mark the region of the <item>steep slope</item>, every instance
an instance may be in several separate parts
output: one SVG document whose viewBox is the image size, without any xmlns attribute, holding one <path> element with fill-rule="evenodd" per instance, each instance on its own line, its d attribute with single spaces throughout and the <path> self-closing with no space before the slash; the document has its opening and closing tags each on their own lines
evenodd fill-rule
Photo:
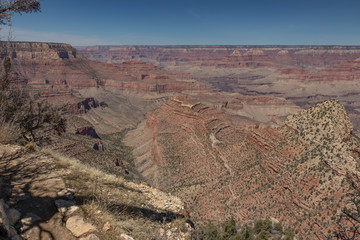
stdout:
<svg viewBox="0 0 360 240">
<path fill-rule="evenodd" d="M 145 185 L 136 184 L 115 176 L 106 174 L 100 171 L 81 164 L 75 159 L 66 158 L 48 150 L 34 151 L 29 151 L 25 148 L 13 145 L 0 145 L 0 189 L 0 239 L 7 239 L 7 232 L 3 232 L 4 227 L 11 230 L 10 236 L 15 236 L 10 239 L 61 239 L 65 240 L 80 239 L 130 239 L 129 235 L 137 239 L 159 239 L 167 233 L 167 239 L 188 239 L 193 231 L 181 214 L 184 206 L 179 198 Z M 23 238 L 16 237 L 17 234 Z"/>
<path fill-rule="evenodd" d="M 246 125 L 246 120 L 230 121 L 228 116 L 224 117 L 223 112 L 213 109 L 201 104 L 185 104 L 172 100 L 148 115 L 146 123 L 128 135 L 128 143 L 135 147 L 136 167 L 153 185 L 180 196 L 187 204 L 193 217 L 200 222 L 208 220 L 217 222 L 233 216 L 241 222 L 248 222 L 265 216 L 275 218 L 294 226 L 297 236 L 309 236 L 311 240 L 316 237 L 323 239 L 334 229 L 336 216 L 348 200 L 347 194 L 359 188 L 359 140 L 352 133 L 352 126 L 343 106 L 334 100 L 324 102 L 309 109 L 288 117 L 283 127 L 248 130 L 240 125 Z"/>
</svg>

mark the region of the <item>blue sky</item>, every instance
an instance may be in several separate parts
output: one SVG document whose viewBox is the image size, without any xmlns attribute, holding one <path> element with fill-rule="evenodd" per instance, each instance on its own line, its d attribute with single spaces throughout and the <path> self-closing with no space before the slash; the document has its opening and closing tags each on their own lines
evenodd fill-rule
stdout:
<svg viewBox="0 0 360 240">
<path fill-rule="evenodd" d="M 42 12 L 35 14 L 16 15 L 13 19 L 13 32 L 14 40 L 66 42 L 76 46 L 89 45 L 125 44 L 130 45 L 185 45 L 189 44 L 198 45 L 236 45 L 249 44 L 254 45 L 279 44 L 292 45 L 296 44 L 333 45 L 360 45 L 360 0 L 221 0 L 217 1 L 189 0 L 104 0 L 100 1 L 82 0 L 40 0 Z"/>
</svg>

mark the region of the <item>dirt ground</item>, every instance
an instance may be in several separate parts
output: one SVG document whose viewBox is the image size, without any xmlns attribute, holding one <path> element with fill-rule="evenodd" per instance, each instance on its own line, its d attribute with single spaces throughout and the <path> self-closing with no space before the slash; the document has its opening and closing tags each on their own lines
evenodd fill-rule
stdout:
<svg viewBox="0 0 360 240">
<path fill-rule="evenodd" d="M 57 170 L 53 161 L 43 154 L 36 152 L 28 154 L 23 154 L 24 149 L 17 146 L 4 145 L 0 145 L 0 177 L 2 180 L 1 193 L 0 198 L 2 198 L 12 207 L 20 211 L 21 215 L 20 221 L 15 226 L 19 234 L 25 239 L 34 239 L 51 240 L 55 239 L 62 240 L 67 240 L 76 239 L 64 225 L 64 221 L 63 217 L 58 211 L 55 205 L 55 200 L 61 198 L 62 192 L 66 192 L 66 188 L 62 177 L 67 173 L 63 170 Z"/>
</svg>

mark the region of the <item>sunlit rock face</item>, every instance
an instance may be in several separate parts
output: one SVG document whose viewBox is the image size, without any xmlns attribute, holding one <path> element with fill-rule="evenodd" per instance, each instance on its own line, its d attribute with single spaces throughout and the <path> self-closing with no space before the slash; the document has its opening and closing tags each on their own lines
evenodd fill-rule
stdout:
<svg viewBox="0 0 360 240">
<path fill-rule="evenodd" d="M 173 72 L 188 74 L 193 78 L 203 83 L 209 84 L 217 89 L 227 92 L 234 92 L 252 96 L 270 95 L 285 98 L 304 108 L 332 98 L 338 99 L 345 107 L 354 126 L 354 131 L 358 133 L 360 128 L 360 104 L 358 100 L 360 96 L 360 47 L 356 46 L 102 46 L 82 48 L 81 52 L 90 59 L 111 63 L 120 64 L 125 61 L 133 60 L 151 63 L 164 69 Z"/>
<path fill-rule="evenodd" d="M 67 44 L 53 43 L 9 42 L 11 43 L 2 43 L 2 48 L 5 49 L 2 58 L 6 56 L 10 57 L 12 62 L 12 68 L 19 80 L 35 88 L 45 89 L 54 94 L 67 92 L 73 89 L 79 89 L 95 87 L 113 87 L 122 90 L 129 90 L 164 93 L 169 92 L 175 92 L 179 93 L 186 90 L 197 90 L 206 89 L 206 85 L 197 83 L 194 79 L 192 82 L 188 75 L 179 73 L 179 74 L 167 72 L 151 64 L 147 64 L 139 61 L 125 62 L 118 66 L 111 64 L 107 64 L 86 59 L 83 55 L 71 46 Z"/>
<path fill-rule="evenodd" d="M 219 109 L 212 106 L 177 98 L 168 101 L 159 108 L 149 113 L 145 122 L 127 135 L 126 143 L 134 147 L 135 163 L 137 170 L 153 185 L 177 195 L 184 199 L 194 220 L 201 222 L 213 221 L 220 222 L 232 216 L 242 222 L 246 222 L 265 217 L 272 217 L 293 226 L 299 237 L 305 235 L 315 238 L 326 239 L 328 232 L 336 229 L 336 223 L 331 220 L 339 214 L 338 210 L 347 204 L 349 200 L 346 194 L 360 187 L 358 181 L 360 174 L 358 166 L 360 141 L 352 133 L 352 125 L 342 105 L 336 100 L 327 101 L 287 117 L 284 126 L 275 128 L 250 126 L 255 123 L 249 119 L 225 114 L 226 108 Z"/>
</svg>

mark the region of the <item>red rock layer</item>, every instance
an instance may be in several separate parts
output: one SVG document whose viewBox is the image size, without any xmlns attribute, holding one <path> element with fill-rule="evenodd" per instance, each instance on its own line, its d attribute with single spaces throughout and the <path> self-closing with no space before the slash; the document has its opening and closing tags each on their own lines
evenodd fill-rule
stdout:
<svg viewBox="0 0 360 240">
<path fill-rule="evenodd" d="M 339 46 L 236 46 L 162 46 L 157 47 L 151 46 L 102 46 L 100 47 L 88 47 L 81 50 L 84 55 L 90 59 L 119 64 L 125 61 L 131 60 L 135 60 L 147 62 L 154 62 L 160 65 L 166 64 L 171 65 L 189 64 L 199 66 L 207 66 L 219 68 L 257 68 L 270 67 L 278 71 L 285 78 L 289 78 L 303 80 L 350 80 L 359 79 L 360 75 L 358 60 L 360 57 L 360 48 L 347 46 L 343 47 Z"/>
<path fill-rule="evenodd" d="M 12 69 L 23 82 L 38 89 L 47 90 L 42 94 L 55 95 L 71 94 L 71 89 L 78 89 L 103 86 L 106 87 L 114 87 L 123 90 L 149 91 L 162 93 L 163 92 L 181 92 L 185 90 L 198 90 L 207 88 L 204 84 L 199 84 L 194 81 L 189 81 L 190 77 L 185 74 L 175 74 L 164 71 L 150 64 L 146 64 L 142 62 L 125 62 L 119 66 L 91 61 L 85 58 L 73 48 L 69 45 L 63 44 L 11 42 L 13 43 L 2 43 L 4 48 L 8 50 L 2 57 L 9 56 L 12 61 Z"/>
<path fill-rule="evenodd" d="M 239 121 L 233 121 L 223 111 L 207 105 L 174 99 L 147 115 L 146 124 L 128 135 L 128 143 L 135 147 L 134 152 L 137 156 L 136 167 L 152 184 L 180 196 L 187 204 L 192 218 L 198 221 L 222 221 L 232 216 L 242 222 L 246 222 L 265 217 L 273 217 L 293 227 L 299 236 L 309 236 L 311 240 L 316 238 L 325 239 L 328 231 L 334 230 L 337 211 L 348 201 L 346 194 L 351 184 L 348 174 L 340 174 L 343 165 L 337 165 L 337 152 L 344 157 L 360 146 L 358 141 L 350 133 L 349 120 L 341 106 L 332 103 L 318 107 L 307 113 L 301 113 L 290 119 L 285 127 L 273 129 L 258 129 L 248 132 L 243 125 L 247 125 L 246 118 Z M 330 142 L 317 139 L 318 135 L 328 139 L 330 131 L 334 137 Z M 322 120 L 315 125 L 309 117 L 313 115 Z M 349 157 L 349 166 L 358 160 Z M 324 112 L 333 113 L 332 107 L 336 116 L 332 118 Z M 359 174 L 354 168 L 349 167 L 347 171 Z M 341 137 L 345 135 L 349 137 L 346 141 Z M 314 135 L 314 139 L 308 137 Z"/>
</svg>

